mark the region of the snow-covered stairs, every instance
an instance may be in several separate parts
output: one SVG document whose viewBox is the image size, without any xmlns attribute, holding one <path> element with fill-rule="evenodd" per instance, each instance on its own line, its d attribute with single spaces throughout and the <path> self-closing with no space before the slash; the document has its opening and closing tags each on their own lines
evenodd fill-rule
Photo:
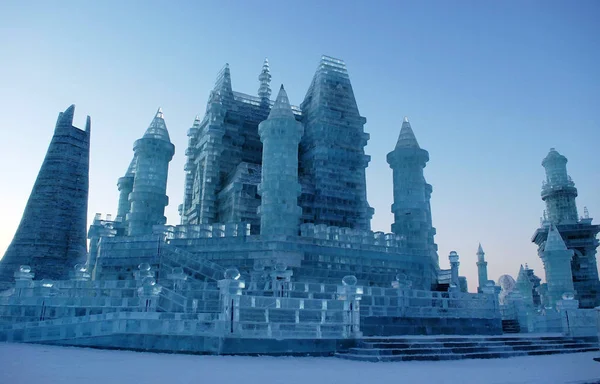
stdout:
<svg viewBox="0 0 600 384">
<path fill-rule="evenodd" d="M 598 351 L 599 349 L 597 337 L 575 338 L 560 336 L 541 336 L 529 335 L 527 336 L 504 336 L 426 337 L 384 338 L 367 338 L 360 340 L 357 346 L 346 351 L 335 355 L 340 358 L 352 360 L 377 362 L 382 361 L 442 360 L 478 359 L 512 357 L 516 356 L 537 355 Z"/>
</svg>

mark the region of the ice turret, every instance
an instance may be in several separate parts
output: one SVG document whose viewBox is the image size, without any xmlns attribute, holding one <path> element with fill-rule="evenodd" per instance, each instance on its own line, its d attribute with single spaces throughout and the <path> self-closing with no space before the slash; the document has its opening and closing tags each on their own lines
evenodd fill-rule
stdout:
<svg viewBox="0 0 600 384">
<path fill-rule="evenodd" d="M 294 117 L 285 89 L 282 85 L 274 105 L 267 120 L 260 123 L 258 130 L 263 145 L 261 182 L 258 191 L 262 198 L 258 212 L 261 220 L 261 235 L 287 235 L 294 236 L 298 234 L 299 221 L 302 211 L 298 204 L 298 197 L 300 193 L 300 185 L 298 181 L 298 146 L 303 133 L 303 127 Z"/>
<path fill-rule="evenodd" d="M 116 221 L 120 221 L 125 223 L 127 215 L 130 210 L 129 195 L 132 191 L 134 182 L 135 171 L 137 160 L 138 159 L 134 156 L 131 161 L 129 166 L 124 176 L 118 179 L 117 185 L 119 192 L 119 197 Z"/>
<path fill-rule="evenodd" d="M 478 270 L 478 282 L 479 286 L 478 288 L 478 292 L 482 292 L 488 281 L 487 267 L 487 263 L 485 260 L 485 254 L 482 248 L 481 244 L 479 244 L 478 249 L 476 254 L 477 256 L 477 263 L 476 263 Z"/>
<path fill-rule="evenodd" d="M 546 275 L 548 301 L 549 305 L 554 306 L 558 300 L 561 300 L 563 293 L 575 294 L 572 275 L 571 262 L 573 255 L 573 250 L 569 250 L 555 226 L 551 223 L 548 233 L 547 239 L 544 245 L 540 249 L 538 253 L 543 262 Z"/>
<path fill-rule="evenodd" d="M 429 155 L 427 151 L 419 147 L 413 131 L 407 117 L 403 122 L 395 149 L 387 155 L 387 161 L 393 171 L 393 188 L 394 202 L 391 208 L 394 215 L 394 222 L 391 228 L 393 232 L 404 237 L 410 249 L 418 250 L 422 254 L 432 258 L 433 262 L 437 264 L 437 247 L 434 241 L 435 229 L 432 224 L 430 201 L 432 190 L 432 186 L 426 182 L 423 171 L 429 159 Z"/>
<path fill-rule="evenodd" d="M 0 263 L 0 291 L 3 284 L 13 280 L 13 273 L 23 264 L 30 265 L 38 279 L 53 279 L 68 278 L 68 273 L 76 263 L 85 262 L 86 252 L 86 229 L 89 177 L 89 156 L 91 125 L 91 118 L 87 118 L 85 131 L 73 126 L 73 121 L 75 106 L 71 106 L 59 114 L 53 136 L 24 211 L 21 221 L 12 241 Z"/>
<path fill-rule="evenodd" d="M 136 161 L 133 189 L 129 196 L 131 208 L 127 216 L 128 226 L 128 234 L 132 236 L 143 235 L 152 233 L 152 225 L 165 224 L 166 220 L 164 213 L 165 208 L 168 204 L 168 198 L 166 194 L 166 188 L 168 172 L 168 166 L 174 154 L 174 146 L 170 141 L 162 110 L 159 108 L 149 127 L 142 138 L 137 140 L 134 144 L 134 150 Z"/>
<path fill-rule="evenodd" d="M 542 162 L 542 165 L 545 169 L 546 175 L 546 180 L 543 185 L 541 195 L 543 200 L 546 204 L 546 210 L 549 221 L 555 224 L 570 223 L 576 223 L 578 219 L 576 204 L 577 190 L 573 182 L 567 173 L 566 165 L 568 161 L 566 157 L 560 154 L 552 147 L 549 152 Z"/>
</svg>

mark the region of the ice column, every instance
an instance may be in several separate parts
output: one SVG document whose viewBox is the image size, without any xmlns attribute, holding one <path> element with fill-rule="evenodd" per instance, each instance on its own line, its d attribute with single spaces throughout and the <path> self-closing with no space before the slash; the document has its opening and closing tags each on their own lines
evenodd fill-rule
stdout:
<svg viewBox="0 0 600 384">
<path fill-rule="evenodd" d="M 457 291 L 460 291 L 459 270 L 459 256 L 456 251 L 451 251 L 449 255 L 449 259 L 451 268 L 451 288 L 453 288 Z"/>
<path fill-rule="evenodd" d="M 298 199 L 301 189 L 298 180 L 298 146 L 303 133 L 303 127 L 295 118 L 291 109 L 287 95 L 282 85 L 274 105 L 267 119 L 259 124 L 258 131 L 263 144 L 261 181 L 258 191 L 262 198 L 258 213 L 261 219 L 261 235 L 297 235 L 301 213 L 301 209 L 298 205 Z"/>
</svg>

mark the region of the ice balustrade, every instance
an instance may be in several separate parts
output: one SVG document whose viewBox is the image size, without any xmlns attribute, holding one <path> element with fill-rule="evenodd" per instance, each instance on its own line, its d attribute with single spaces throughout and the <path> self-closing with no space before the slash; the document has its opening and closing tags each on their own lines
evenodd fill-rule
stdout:
<svg viewBox="0 0 600 384">
<path fill-rule="evenodd" d="M 358 230 L 349 228 L 330 226 L 323 224 L 304 223 L 300 225 L 300 233 L 302 237 L 312 238 L 320 240 L 326 240 L 339 243 L 339 246 L 350 248 L 360 245 L 369 246 L 376 246 L 378 250 L 381 247 L 389 248 L 389 251 L 396 252 L 401 249 L 406 249 L 406 242 L 403 237 L 392 233 L 376 232 L 364 230 Z"/>
<path fill-rule="evenodd" d="M 107 336 L 115 334 L 191 335 L 200 336 L 217 336 L 223 333 L 221 323 L 213 314 L 196 314 L 145 312 L 119 312 L 77 317 L 67 317 L 50 320 L 11 324 L 0 326 L 0 341 L 17 342 L 41 342 L 79 338 Z"/>
<path fill-rule="evenodd" d="M 239 273 L 230 273 L 235 269 L 229 269 L 226 273 L 226 278 L 219 281 L 222 298 L 222 307 L 221 318 L 225 323 L 225 332 L 233 336 L 246 337 L 273 338 L 348 338 L 360 336 L 359 325 L 360 317 L 358 313 L 360 296 L 358 287 L 348 287 L 344 286 L 337 289 L 345 295 L 331 299 L 300 299 L 285 297 L 270 297 L 243 295 L 244 281 L 239 280 Z"/>
<path fill-rule="evenodd" d="M 165 239 L 207 238 L 238 237 L 250 236 L 250 223 L 215 223 L 211 224 L 185 225 L 170 226 L 172 225 L 153 225 L 153 234 L 164 236 Z"/>
</svg>

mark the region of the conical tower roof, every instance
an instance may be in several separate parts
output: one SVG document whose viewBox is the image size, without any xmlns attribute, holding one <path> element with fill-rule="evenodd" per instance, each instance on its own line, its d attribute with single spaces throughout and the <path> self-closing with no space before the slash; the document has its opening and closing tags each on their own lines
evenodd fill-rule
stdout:
<svg viewBox="0 0 600 384">
<path fill-rule="evenodd" d="M 482 254 L 484 254 L 484 252 L 482 248 L 481 243 L 479 243 L 477 253 L 477 255 Z"/>
<path fill-rule="evenodd" d="M 161 108 L 158 108 L 157 112 L 155 116 L 150 124 L 143 137 L 146 138 L 153 138 L 162 140 L 166 141 L 170 143 L 170 139 L 169 135 L 164 118 L 164 116 Z"/>
<path fill-rule="evenodd" d="M 283 85 L 281 85 L 280 89 L 275 102 L 269 114 L 268 119 L 279 118 L 290 118 L 295 119 L 291 107 L 288 97 Z"/>
<path fill-rule="evenodd" d="M 413 131 L 407 117 L 405 117 L 402 125 L 396 146 L 396 148 L 420 148 Z"/>
<path fill-rule="evenodd" d="M 560 234 L 556 228 L 553 224 L 551 224 L 549 230 L 546 242 L 544 247 L 544 251 L 566 251 L 567 249 L 566 245 L 563 240 Z"/>
<path fill-rule="evenodd" d="M 134 177 L 137 164 L 137 156 L 134 156 L 131 161 L 129 166 L 124 176 L 125 177 Z"/>
</svg>

